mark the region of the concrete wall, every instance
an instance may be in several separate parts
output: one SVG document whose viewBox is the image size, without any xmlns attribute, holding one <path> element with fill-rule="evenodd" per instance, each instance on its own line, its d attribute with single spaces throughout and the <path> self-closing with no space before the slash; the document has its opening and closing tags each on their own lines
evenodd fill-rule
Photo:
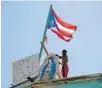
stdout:
<svg viewBox="0 0 102 88">
<path fill-rule="evenodd" d="M 102 74 L 98 75 L 94 75 L 82 76 L 73 77 L 65 79 L 54 80 L 42 81 L 38 81 L 34 83 L 32 82 L 33 83 L 29 82 L 28 82 L 18 85 L 17 85 L 14 87 L 11 88 L 102 88 Z"/>
</svg>

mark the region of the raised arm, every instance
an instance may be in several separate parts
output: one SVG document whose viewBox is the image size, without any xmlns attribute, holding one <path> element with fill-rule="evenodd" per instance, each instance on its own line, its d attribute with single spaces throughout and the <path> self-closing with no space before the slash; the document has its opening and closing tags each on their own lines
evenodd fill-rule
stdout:
<svg viewBox="0 0 102 88">
<path fill-rule="evenodd" d="M 62 56 L 60 56 L 56 54 L 56 56 L 58 56 L 61 60 L 62 58 Z"/>
</svg>

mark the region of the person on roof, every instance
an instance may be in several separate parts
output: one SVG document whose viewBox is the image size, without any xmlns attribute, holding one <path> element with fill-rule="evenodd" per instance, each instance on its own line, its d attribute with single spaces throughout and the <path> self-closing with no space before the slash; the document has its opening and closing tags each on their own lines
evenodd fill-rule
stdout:
<svg viewBox="0 0 102 88">
<path fill-rule="evenodd" d="M 63 78 L 67 78 L 67 77 L 69 70 L 68 63 L 67 65 L 68 61 L 67 50 L 63 50 L 62 52 L 62 56 L 60 56 L 56 54 L 56 56 L 58 56 L 61 60 L 62 58 L 62 63 L 60 63 L 58 64 L 62 64 L 62 68 L 61 73 L 62 71 L 62 76 Z"/>
</svg>

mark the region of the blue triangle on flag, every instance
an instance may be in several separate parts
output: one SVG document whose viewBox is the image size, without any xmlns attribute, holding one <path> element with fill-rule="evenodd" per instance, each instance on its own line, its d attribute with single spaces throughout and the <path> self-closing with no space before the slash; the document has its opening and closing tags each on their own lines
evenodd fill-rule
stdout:
<svg viewBox="0 0 102 88">
<path fill-rule="evenodd" d="M 49 18 L 48 27 L 48 28 L 53 27 L 57 26 L 56 25 L 56 24 L 55 20 L 54 15 L 52 10 Z"/>
</svg>

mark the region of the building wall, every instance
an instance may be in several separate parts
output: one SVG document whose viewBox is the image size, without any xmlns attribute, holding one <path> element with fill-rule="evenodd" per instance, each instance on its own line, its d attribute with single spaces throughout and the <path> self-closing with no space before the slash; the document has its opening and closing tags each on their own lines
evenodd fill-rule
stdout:
<svg viewBox="0 0 102 88">
<path fill-rule="evenodd" d="M 84 82 L 79 82 L 71 83 L 67 84 L 69 83 L 65 84 L 60 84 L 56 85 L 56 87 L 54 88 L 102 88 L 102 81 L 88 81 Z"/>
<path fill-rule="evenodd" d="M 34 83 L 28 82 L 18 85 L 17 85 L 14 87 L 11 88 L 102 88 L 102 74 L 99 76 L 95 75 L 93 76 L 91 75 L 87 76 L 73 77 L 66 79 L 53 80 L 51 81 L 52 80 L 46 81 L 39 81 Z"/>
<path fill-rule="evenodd" d="M 92 81 L 93 80 L 89 81 L 79 82 L 65 83 L 53 84 L 49 84 L 45 85 L 43 84 L 33 85 L 33 87 L 34 88 L 102 88 L 102 80 L 98 81 L 100 80 Z M 32 86 L 30 85 L 28 85 L 24 84 L 26 85 L 23 84 L 14 88 L 32 88 Z"/>
</svg>

